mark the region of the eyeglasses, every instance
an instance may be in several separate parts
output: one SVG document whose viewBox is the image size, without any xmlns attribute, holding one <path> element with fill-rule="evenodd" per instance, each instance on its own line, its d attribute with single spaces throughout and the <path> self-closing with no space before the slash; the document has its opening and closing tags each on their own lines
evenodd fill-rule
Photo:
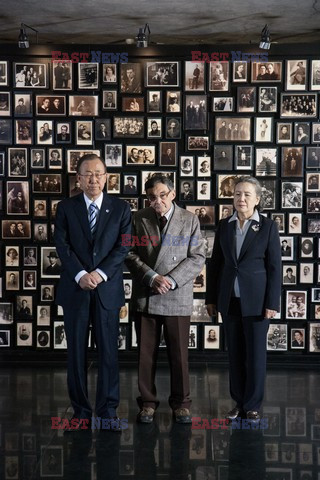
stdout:
<svg viewBox="0 0 320 480">
<path fill-rule="evenodd" d="M 101 180 L 106 174 L 106 172 L 104 173 L 93 173 L 81 174 L 79 173 L 78 175 L 86 178 L 91 180 L 94 176 L 97 180 Z"/>
<path fill-rule="evenodd" d="M 147 195 L 147 197 L 150 202 L 154 202 L 158 199 L 160 198 L 160 200 L 165 200 L 168 196 L 171 191 L 170 189 L 169 191 L 165 193 L 161 193 L 159 196 L 153 195 Z"/>
</svg>

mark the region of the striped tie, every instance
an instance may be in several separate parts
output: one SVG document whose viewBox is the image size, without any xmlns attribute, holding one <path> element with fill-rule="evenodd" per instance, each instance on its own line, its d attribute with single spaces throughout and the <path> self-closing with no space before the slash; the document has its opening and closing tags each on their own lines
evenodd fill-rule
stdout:
<svg viewBox="0 0 320 480">
<path fill-rule="evenodd" d="M 97 220 L 98 208 L 97 206 L 94 202 L 90 204 L 89 209 L 89 223 L 92 236 L 95 234 L 97 226 Z"/>
</svg>

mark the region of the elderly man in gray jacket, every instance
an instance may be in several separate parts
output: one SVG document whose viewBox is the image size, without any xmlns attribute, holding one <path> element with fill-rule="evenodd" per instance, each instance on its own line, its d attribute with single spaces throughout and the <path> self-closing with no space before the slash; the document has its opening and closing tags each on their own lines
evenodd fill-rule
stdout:
<svg viewBox="0 0 320 480">
<path fill-rule="evenodd" d="M 178 423 L 191 423 L 188 360 L 189 327 L 193 304 L 193 280 L 200 272 L 205 261 L 204 243 L 200 231 L 199 221 L 196 216 L 172 203 L 176 195 L 172 181 L 166 175 L 155 175 L 148 180 L 145 185 L 146 194 L 151 206 L 136 212 L 133 218 L 133 231 L 130 240 L 132 247 L 126 259 L 126 263 L 132 274 L 133 280 L 132 306 L 136 313 L 136 327 L 139 357 L 139 374 L 138 383 L 140 395 L 137 400 L 140 410 L 136 420 L 141 423 L 152 423 L 155 411 L 159 404 L 155 385 L 155 376 L 157 356 L 162 327 L 166 342 L 171 374 L 171 389 L 169 404 L 173 411 L 174 420 Z"/>
</svg>

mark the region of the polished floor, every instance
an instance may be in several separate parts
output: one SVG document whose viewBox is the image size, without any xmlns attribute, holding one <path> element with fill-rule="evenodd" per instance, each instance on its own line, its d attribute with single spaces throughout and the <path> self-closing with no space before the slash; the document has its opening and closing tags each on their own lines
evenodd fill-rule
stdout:
<svg viewBox="0 0 320 480">
<path fill-rule="evenodd" d="M 228 372 L 223 367 L 192 368 L 190 373 L 193 417 L 199 417 L 196 422 L 202 429 L 173 424 L 167 402 L 169 387 L 169 371 L 160 367 L 157 376 L 157 386 L 161 403 L 154 423 L 150 425 L 138 425 L 134 422 L 137 411 L 135 399 L 137 392 L 137 374 L 135 369 L 122 368 L 121 373 L 121 403 L 118 413 L 121 418 L 128 420 L 128 428 L 119 434 L 108 431 L 93 432 L 85 431 L 64 435 L 62 430 L 51 429 L 51 417 L 70 418 L 71 414 L 66 386 L 66 373 L 64 368 L 0 368 L 0 479 L 16 479 L 20 480 L 57 478 L 81 480 L 148 479 L 206 480 L 320 480 L 320 372 L 304 370 L 270 370 L 267 377 L 262 428 L 253 430 L 244 423 L 238 428 L 219 426 L 218 421 L 232 405 L 228 395 Z M 90 393 L 93 399 L 97 372 L 92 367 L 89 372 Z"/>
</svg>

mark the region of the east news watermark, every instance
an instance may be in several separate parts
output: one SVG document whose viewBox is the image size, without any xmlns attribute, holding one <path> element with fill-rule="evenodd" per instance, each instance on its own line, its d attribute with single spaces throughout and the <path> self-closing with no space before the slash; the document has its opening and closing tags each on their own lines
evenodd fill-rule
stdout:
<svg viewBox="0 0 320 480">
<path fill-rule="evenodd" d="M 249 419 L 237 418 L 233 420 L 214 418 L 192 417 L 192 430 L 226 430 L 230 428 L 234 430 L 264 430 L 268 429 L 268 418 L 262 418 L 258 421 L 253 420 Z"/>
<path fill-rule="evenodd" d="M 52 58 L 51 61 L 54 62 L 65 61 L 73 63 L 103 63 L 107 64 L 122 63 L 128 63 L 128 52 L 117 53 L 111 52 L 94 51 L 92 50 L 89 52 L 74 52 L 70 53 L 59 51 L 52 51 L 51 54 Z"/>
<path fill-rule="evenodd" d="M 222 61 L 221 62 L 227 61 L 236 62 L 247 62 L 245 63 L 254 62 L 268 62 L 268 53 L 246 53 L 241 51 L 221 52 L 211 52 L 195 51 L 191 51 L 192 62 L 197 63 L 206 63 Z"/>
</svg>

